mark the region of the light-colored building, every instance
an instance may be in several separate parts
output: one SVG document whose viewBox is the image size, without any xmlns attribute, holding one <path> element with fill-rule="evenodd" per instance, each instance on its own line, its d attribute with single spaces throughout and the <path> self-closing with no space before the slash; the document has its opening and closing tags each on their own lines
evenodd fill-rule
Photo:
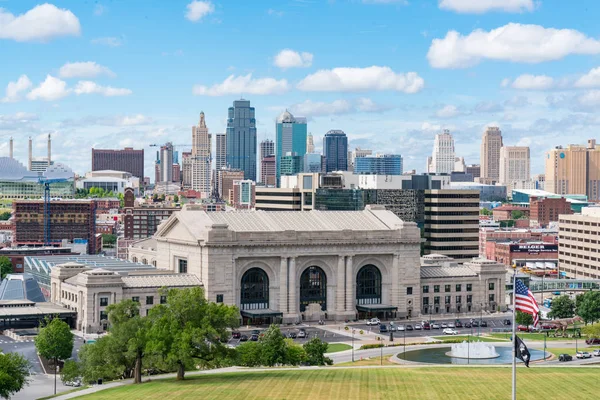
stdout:
<svg viewBox="0 0 600 400">
<path fill-rule="evenodd" d="M 442 133 L 436 135 L 435 137 L 433 151 L 431 157 L 428 157 L 427 166 L 427 173 L 442 173 L 449 174 L 454 170 L 455 164 L 455 153 L 454 140 L 449 130 L 445 129 Z"/>
<path fill-rule="evenodd" d="M 254 209 L 255 205 L 256 183 L 251 180 L 237 180 L 233 182 L 233 186 L 232 201 L 231 203 L 234 208 L 239 209 L 243 209 L 247 210 Z"/>
<path fill-rule="evenodd" d="M 566 273 L 566 277 L 577 279 L 585 278 L 594 279 L 600 279 L 600 242 L 597 240 L 600 235 L 600 207 L 583 207 L 581 214 L 565 215 L 560 215 L 559 220 L 559 267 L 560 271 Z"/>
<path fill-rule="evenodd" d="M 187 190 L 191 189 L 192 185 L 192 152 L 182 152 L 182 183 L 183 189 Z"/>
<path fill-rule="evenodd" d="M 509 192 L 511 191 L 513 182 L 518 181 L 528 181 L 530 178 L 530 149 L 526 146 L 503 146 L 500 151 L 500 166 L 499 183 L 507 186 Z"/>
<path fill-rule="evenodd" d="M 191 156 L 192 168 L 191 167 L 192 174 L 191 189 L 200 193 L 203 198 L 208 198 L 211 193 L 211 166 L 212 162 L 211 151 L 211 145 L 212 137 L 208 131 L 205 120 L 205 114 L 201 111 L 198 125 L 192 127 L 192 152 Z"/>
<path fill-rule="evenodd" d="M 312 133 L 309 133 L 307 136 L 307 153 L 313 153 L 315 152 L 315 148 L 314 141 Z"/>
<path fill-rule="evenodd" d="M 465 162 L 464 157 L 456 157 L 455 160 L 453 171 L 454 172 L 466 172 L 466 166 Z"/>
<path fill-rule="evenodd" d="M 219 194 L 221 198 L 229 202 L 231 199 L 233 187 L 233 182 L 237 180 L 244 180 L 244 171 L 237 169 L 224 168 L 220 170 L 219 177 L 220 179 L 219 184 L 219 188 L 221 191 Z"/>
<path fill-rule="evenodd" d="M 489 179 L 495 182 L 498 182 L 500 175 L 500 150 L 503 146 L 502 135 L 501 130 L 497 127 L 487 127 L 482 137 L 481 150 L 480 156 L 481 156 L 481 176 L 479 177 Z"/>
</svg>

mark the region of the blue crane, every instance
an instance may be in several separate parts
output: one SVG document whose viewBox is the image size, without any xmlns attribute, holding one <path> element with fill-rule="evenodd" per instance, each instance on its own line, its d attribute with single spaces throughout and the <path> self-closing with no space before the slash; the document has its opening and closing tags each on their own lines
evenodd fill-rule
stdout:
<svg viewBox="0 0 600 400">
<path fill-rule="evenodd" d="M 50 200 L 50 184 L 55 183 L 66 182 L 70 180 L 69 178 L 50 178 L 42 176 L 38 178 L 38 184 L 44 185 L 44 244 L 48 247 L 51 243 L 51 223 Z"/>
</svg>

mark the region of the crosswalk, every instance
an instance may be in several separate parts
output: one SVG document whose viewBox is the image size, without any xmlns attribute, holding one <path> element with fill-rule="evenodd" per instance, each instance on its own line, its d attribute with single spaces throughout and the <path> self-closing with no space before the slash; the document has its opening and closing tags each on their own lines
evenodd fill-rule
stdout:
<svg viewBox="0 0 600 400">
<path fill-rule="evenodd" d="M 19 341 L 11 340 L 0 340 L 0 344 L 20 343 L 32 343 L 35 341 L 33 340 L 23 340 Z"/>
</svg>

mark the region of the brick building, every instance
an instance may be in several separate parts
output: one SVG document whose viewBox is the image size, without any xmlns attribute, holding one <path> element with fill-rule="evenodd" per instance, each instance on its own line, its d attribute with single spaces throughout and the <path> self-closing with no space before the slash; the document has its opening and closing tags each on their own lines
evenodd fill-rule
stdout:
<svg viewBox="0 0 600 400">
<path fill-rule="evenodd" d="M 122 150 L 102 149 L 92 149 L 92 171 L 107 170 L 128 171 L 134 176 L 143 179 L 144 175 L 144 150 L 135 150 L 132 148 L 127 147 Z"/>
<path fill-rule="evenodd" d="M 120 207 L 120 200 L 117 198 L 98 198 L 93 200 L 96 204 L 96 214 L 105 214 L 110 213 L 111 210 L 118 210 Z"/>
<path fill-rule="evenodd" d="M 155 233 L 160 223 L 169 218 L 172 213 L 181 209 L 178 207 L 166 207 L 161 204 L 146 204 L 136 207 L 126 208 L 124 212 L 124 239 L 142 239 L 150 237 Z"/>
<path fill-rule="evenodd" d="M 547 260 L 558 261 L 558 243 L 534 242 L 492 241 L 488 241 L 486 245 L 486 253 L 490 254 L 492 260 L 497 261 L 507 266 L 512 266 L 514 259 L 525 260 Z"/>
<path fill-rule="evenodd" d="M 564 214 L 573 214 L 571 206 L 565 197 L 556 198 L 546 197 L 542 198 L 532 197 L 530 199 L 530 216 L 531 226 L 547 227 L 550 222 L 557 222 L 559 219 L 559 215 Z"/>
<path fill-rule="evenodd" d="M 40 247 L 36 248 L 28 247 L 23 247 L 19 248 L 6 248 L 0 249 L 0 257 L 7 257 L 11 263 L 13 269 L 13 273 L 24 273 L 25 257 L 30 256 L 55 255 L 72 255 L 78 253 L 73 253 L 71 248 L 67 247 Z"/>
<path fill-rule="evenodd" d="M 513 212 L 518 212 L 523 213 L 525 217 L 529 217 L 529 208 L 520 206 L 506 205 L 502 205 L 504 206 L 497 207 L 492 210 L 493 216 L 494 221 L 501 221 L 513 219 Z"/>
</svg>

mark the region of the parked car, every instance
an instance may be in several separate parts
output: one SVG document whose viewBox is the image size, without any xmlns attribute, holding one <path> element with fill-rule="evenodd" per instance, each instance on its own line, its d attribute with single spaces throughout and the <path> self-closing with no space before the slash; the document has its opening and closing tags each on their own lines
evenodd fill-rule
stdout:
<svg viewBox="0 0 600 400">
<path fill-rule="evenodd" d="M 529 327 L 524 325 L 518 325 L 517 328 L 518 331 L 521 332 L 529 332 Z"/>
<path fill-rule="evenodd" d="M 471 323 L 472 327 L 479 327 L 479 321 L 475 320 L 474 319 Z"/>
<path fill-rule="evenodd" d="M 237 339 L 239 339 L 241 337 L 241 333 L 238 331 L 233 331 L 232 334 L 232 338 Z"/>
<path fill-rule="evenodd" d="M 66 386 L 76 387 L 80 387 L 82 383 L 80 379 L 78 378 L 71 381 L 65 381 L 64 384 Z"/>
<path fill-rule="evenodd" d="M 239 342 L 244 342 L 248 341 L 248 336 L 246 335 L 241 335 L 239 340 L 241 341 Z"/>
<path fill-rule="evenodd" d="M 537 326 L 529 325 L 528 330 L 529 328 L 529 332 L 539 332 L 540 330 L 541 329 Z"/>
<path fill-rule="evenodd" d="M 592 357 L 591 353 L 590 353 L 586 351 L 578 351 L 576 354 L 576 358 L 581 359 L 585 359 L 590 358 Z"/>
<path fill-rule="evenodd" d="M 250 336 L 250 340 L 253 341 L 258 341 L 259 339 L 259 335 L 257 334 L 253 334 Z"/>
<path fill-rule="evenodd" d="M 307 336 L 306 331 L 303 329 L 299 330 L 299 331 L 297 335 L 298 338 L 306 338 Z"/>
<path fill-rule="evenodd" d="M 554 330 L 558 328 L 558 326 L 554 324 L 549 323 L 545 323 L 541 325 L 541 329 L 544 330 Z"/>
<path fill-rule="evenodd" d="M 388 331 L 387 326 L 385 324 L 381 324 L 379 327 L 380 334 L 381 333 L 387 333 Z"/>
<path fill-rule="evenodd" d="M 297 337 L 297 333 L 295 332 L 289 332 L 287 336 L 288 338 L 292 339 L 296 339 Z"/>
<path fill-rule="evenodd" d="M 447 324 L 447 327 L 450 328 L 454 329 L 455 328 L 455 324 L 452 322 L 451 322 Z"/>
<path fill-rule="evenodd" d="M 409 324 L 407 325 L 406 326 L 406 331 L 413 331 L 413 326 Z"/>
<path fill-rule="evenodd" d="M 435 323 L 431 325 L 431 329 L 440 329 L 440 325 L 436 323 Z"/>
<path fill-rule="evenodd" d="M 415 324 L 414 327 L 415 330 L 421 330 L 422 328 L 421 324 Z"/>
<path fill-rule="evenodd" d="M 406 330 L 404 329 L 406 329 L 404 325 L 398 325 L 397 330 L 401 332 L 404 331 Z"/>
<path fill-rule="evenodd" d="M 441 326 L 442 329 L 448 328 L 448 325 L 446 323 L 442 323 Z"/>
<path fill-rule="evenodd" d="M 443 334 L 448 335 L 457 335 L 458 333 L 457 331 L 451 328 L 447 328 L 443 330 Z"/>
<path fill-rule="evenodd" d="M 395 323 L 390 323 L 389 330 L 392 332 L 397 332 L 395 331 L 399 330 L 399 326 L 394 324 Z"/>
<path fill-rule="evenodd" d="M 600 344 L 600 338 L 590 338 L 585 340 L 586 344 L 591 345 Z"/>
<path fill-rule="evenodd" d="M 377 326 L 381 324 L 381 321 L 377 318 L 373 318 L 371 319 L 366 321 L 366 325 L 369 326 Z"/>
<path fill-rule="evenodd" d="M 504 319 L 503 321 L 503 325 L 508 326 L 510 326 L 512 324 L 510 319 Z"/>
<path fill-rule="evenodd" d="M 463 324 L 464 328 L 471 328 L 472 326 L 470 322 L 467 322 Z"/>
<path fill-rule="evenodd" d="M 480 320 L 480 326 L 482 327 L 486 327 L 488 326 L 487 322 L 482 320 L 481 322 Z"/>
<path fill-rule="evenodd" d="M 592 354 L 593 356 L 600 357 L 600 349 L 597 349 L 593 351 Z"/>
<path fill-rule="evenodd" d="M 461 328 L 463 327 L 463 323 L 459 320 L 456 320 L 455 324 L 454 324 L 456 328 Z"/>
<path fill-rule="evenodd" d="M 254 329 L 256 330 L 254 330 L 250 333 L 252 334 L 260 335 L 260 330 Z"/>
<path fill-rule="evenodd" d="M 422 326 L 423 330 L 429 330 L 431 329 L 431 325 L 428 323 L 423 323 Z"/>
<path fill-rule="evenodd" d="M 560 354 L 559 357 L 559 361 L 561 362 L 565 362 L 572 361 L 572 356 L 568 354 Z"/>
</svg>

